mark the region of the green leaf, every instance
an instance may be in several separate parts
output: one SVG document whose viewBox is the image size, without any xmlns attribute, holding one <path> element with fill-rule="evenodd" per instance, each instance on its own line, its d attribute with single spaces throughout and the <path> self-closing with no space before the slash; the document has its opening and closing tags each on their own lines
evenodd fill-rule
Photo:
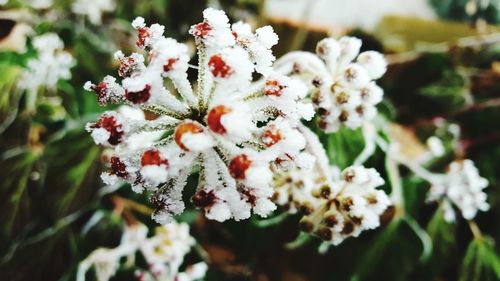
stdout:
<svg viewBox="0 0 500 281">
<path fill-rule="evenodd" d="M 491 281 L 500 279 L 500 259 L 498 254 L 493 247 L 493 242 L 488 239 L 481 239 L 477 238 L 472 240 L 467 249 L 460 274 L 460 281 L 478 281 L 482 280 Z"/>
<path fill-rule="evenodd" d="M 364 140 L 363 135 L 361 129 L 352 130 L 347 128 L 342 128 L 337 132 L 333 133 L 324 135 L 321 139 L 326 149 L 331 163 L 338 166 L 342 169 L 346 168 L 351 165 L 364 148 Z"/>
<path fill-rule="evenodd" d="M 414 268 L 419 259 L 422 254 L 419 248 L 420 240 L 411 227 L 401 218 L 394 220 L 383 229 L 379 230 L 379 233 L 373 239 L 371 245 L 367 248 L 365 252 L 361 252 L 357 263 L 357 267 L 351 280 L 380 280 L 380 274 L 384 274 L 383 280 L 408 280 L 408 275 Z M 390 259 L 382 258 L 390 256 Z"/>
<path fill-rule="evenodd" d="M 17 90 L 16 87 L 17 79 L 21 71 L 20 67 L 14 66 L 8 66 L 0 65 L 0 72 L 2 76 L 0 80 L 0 132 L 1 134 L 7 127 L 11 125 L 17 115 L 18 111 L 19 103 L 21 96 L 21 91 Z"/>
</svg>

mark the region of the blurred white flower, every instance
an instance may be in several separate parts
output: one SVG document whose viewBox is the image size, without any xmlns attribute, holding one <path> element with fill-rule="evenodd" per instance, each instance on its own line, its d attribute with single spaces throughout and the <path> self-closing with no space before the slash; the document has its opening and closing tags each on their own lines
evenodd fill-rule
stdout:
<svg viewBox="0 0 500 281">
<path fill-rule="evenodd" d="M 429 149 L 433 156 L 438 157 L 439 157 L 443 156 L 445 152 L 445 148 L 442 141 L 437 137 L 436 136 L 432 136 L 427 139 L 426 143 Z"/>
<path fill-rule="evenodd" d="M 27 4 L 29 5 L 35 9 L 46 9 L 52 6 L 53 4 L 53 0 L 27 0 Z"/>
<path fill-rule="evenodd" d="M 125 226 L 120 245 L 115 248 L 110 249 L 106 248 L 99 248 L 94 251 L 78 265 L 77 281 L 84 281 L 87 272 L 92 266 L 95 270 L 97 280 L 102 281 L 106 281 L 113 277 L 120 266 L 121 259 L 125 257 L 133 262 L 136 252 L 140 252 L 145 259 L 149 267 L 148 269 L 136 272 L 136 275 L 143 277 L 139 280 L 156 280 L 175 281 L 180 280 L 193 281 L 203 278 L 207 269 L 207 265 L 202 262 L 188 267 L 185 272 L 179 272 L 180 268 L 184 261 L 184 257 L 195 243 L 195 240 L 189 235 L 189 226 L 184 223 L 173 223 L 166 225 L 157 227 L 153 236 L 147 237 L 148 230 L 146 226 L 138 223 Z"/>
<path fill-rule="evenodd" d="M 102 16 L 103 12 L 110 12 L 114 11 L 116 5 L 114 0 L 75 0 L 72 5 L 71 9 L 75 14 L 82 15 L 87 17 L 90 23 L 97 25 L 101 24 Z"/>
<path fill-rule="evenodd" d="M 487 202 L 487 194 L 482 190 L 488 186 L 488 181 L 479 175 L 478 170 L 470 159 L 466 159 L 462 161 L 455 161 L 450 164 L 445 183 L 432 185 L 428 197 L 428 201 L 435 201 L 442 200 L 444 209 L 445 219 L 450 222 L 455 221 L 455 216 L 451 203 L 460 210 L 462 215 L 465 219 L 470 220 L 474 218 L 478 211 L 485 211 L 489 210 L 489 205 Z"/>
<path fill-rule="evenodd" d="M 75 61 L 69 52 L 64 51 L 64 44 L 57 34 L 53 33 L 47 33 L 33 38 L 33 45 L 37 53 L 36 57 L 28 60 L 27 65 L 18 82 L 18 86 L 22 89 L 35 92 L 37 91 L 39 87 L 45 87 L 53 90 L 59 80 L 67 80 L 71 78 L 71 74 L 70 69 L 75 65 Z"/>
</svg>

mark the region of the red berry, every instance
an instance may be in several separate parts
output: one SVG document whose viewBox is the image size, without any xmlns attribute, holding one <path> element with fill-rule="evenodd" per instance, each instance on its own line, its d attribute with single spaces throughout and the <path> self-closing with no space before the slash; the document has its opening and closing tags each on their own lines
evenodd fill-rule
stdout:
<svg viewBox="0 0 500 281">
<path fill-rule="evenodd" d="M 118 123 L 118 122 L 114 116 L 104 115 L 95 123 L 95 124 L 90 127 L 93 128 L 102 128 L 109 132 L 110 134 L 108 141 L 111 145 L 116 145 L 120 143 L 122 141 L 124 133 L 122 130 L 122 124 Z"/>
<path fill-rule="evenodd" d="M 139 48 L 143 48 L 145 46 L 146 40 L 147 38 L 151 36 L 151 33 L 149 28 L 147 27 L 142 27 L 138 29 L 138 38 L 136 44 Z"/>
<path fill-rule="evenodd" d="M 192 197 L 192 201 L 195 206 L 199 208 L 204 208 L 212 206 L 215 202 L 217 198 L 216 197 L 213 190 L 208 191 L 208 192 L 204 190 L 200 190 Z"/>
<path fill-rule="evenodd" d="M 107 103 L 108 97 L 108 84 L 105 82 L 101 82 L 96 85 L 92 85 L 91 88 L 95 93 L 96 93 L 98 102 L 103 105 Z"/>
</svg>

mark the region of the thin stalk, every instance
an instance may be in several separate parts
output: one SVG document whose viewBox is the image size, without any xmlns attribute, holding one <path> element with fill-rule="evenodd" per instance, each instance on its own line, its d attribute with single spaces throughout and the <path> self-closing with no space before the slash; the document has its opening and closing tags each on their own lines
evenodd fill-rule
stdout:
<svg viewBox="0 0 500 281">
<path fill-rule="evenodd" d="M 474 237 L 474 239 L 480 240 L 483 239 L 483 236 L 476 222 L 472 220 L 468 220 L 468 224 L 471 231 Z"/>
</svg>

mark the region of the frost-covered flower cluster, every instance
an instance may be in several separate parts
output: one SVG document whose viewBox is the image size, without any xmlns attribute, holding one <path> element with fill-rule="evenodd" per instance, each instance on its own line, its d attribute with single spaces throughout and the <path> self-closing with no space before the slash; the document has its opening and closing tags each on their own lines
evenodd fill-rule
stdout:
<svg viewBox="0 0 500 281">
<path fill-rule="evenodd" d="M 110 12 L 114 11 L 116 5 L 114 0 L 77 0 L 73 2 L 71 8 L 73 13 L 87 17 L 90 23 L 97 25 L 101 24 L 102 14 L 106 12 Z"/>
<path fill-rule="evenodd" d="M 71 78 L 71 74 L 70 69 L 75 65 L 75 61 L 69 52 L 64 51 L 64 42 L 54 33 L 47 33 L 33 38 L 32 42 L 38 56 L 27 61 L 27 65 L 19 80 L 18 85 L 21 89 L 25 89 L 31 91 L 36 92 L 39 87 L 45 87 L 51 89 L 55 88 L 58 81 L 61 80 L 67 80 Z"/>
<path fill-rule="evenodd" d="M 445 220 L 452 222 L 456 219 L 452 204 L 458 208 L 465 219 L 470 220 L 474 218 L 478 211 L 486 211 L 490 208 L 487 202 L 487 194 L 482 190 L 488 186 L 488 181 L 479 175 L 478 170 L 470 159 L 466 159 L 462 161 L 455 161 L 450 164 L 446 177 L 446 181 L 441 184 L 436 184 L 432 185 L 428 196 L 428 201 L 435 201 L 442 200 Z"/>
<path fill-rule="evenodd" d="M 137 251 L 144 257 L 149 267 L 146 271 L 137 271 L 136 274 L 139 280 L 192 281 L 198 280 L 204 277 L 208 266 L 202 262 L 190 266 L 183 272 L 179 272 L 180 268 L 184 260 L 184 256 L 190 252 L 191 248 L 195 243 L 195 239 L 189 235 L 189 226 L 184 223 L 178 223 L 174 222 L 167 225 L 157 227 L 153 236 L 147 238 L 148 229 L 145 225 L 138 223 L 126 226 L 119 246 L 111 249 L 107 248 L 100 248 L 95 250 L 85 259 L 80 264 L 78 270 L 77 281 L 84 281 L 86 274 L 90 268 L 94 268 L 97 280 L 102 281 L 106 281 L 113 277 L 120 266 L 120 263 L 123 258 L 127 258 L 127 264 L 133 265 Z"/>
<path fill-rule="evenodd" d="M 375 51 L 367 51 L 360 53 L 361 39 L 346 36 L 339 39 L 329 38 L 323 39 L 317 44 L 316 55 L 304 52 L 293 52 L 280 59 L 276 64 L 282 68 L 282 71 L 301 76 L 310 80 L 312 89 L 312 98 L 319 117 L 318 126 L 327 132 L 335 132 L 343 125 L 352 129 L 358 128 L 366 121 L 373 119 L 377 112 L 376 105 L 382 100 L 383 90 L 373 81 L 380 78 L 386 72 L 387 64 L 382 54 Z M 292 65 L 293 67 L 282 67 Z"/>
<path fill-rule="evenodd" d="M 342 172 L 342 180 L 333 183 L 333 186 L 323 185 L 317 192 L 317 197 L 321 198 L 311 213 L 308 214 L 300 221 L 301 227 L 304 231 L 313 233 L 335 245 L 339 244 L 345 239 L 349 237 L 357 237 L 362 231 L 377 228 L 380 224 L 380 217 L 387 208 L 391 205 L 391 201 L 383 191 L 375 188 L 384 184 L 384 181 L 376 170 L 372 168 L 368 169 L 361 166 L 354 166 L 346 169 Z"/>
<path fill-rule="evenodd" d="M 314 100 L 320 117 L 319 126 L 327 132 L 335 132 L 342 125 L 352 129 L 360 127 L 364 121 L 373 119 L 377 113 L 376 106 L 382 99 L 383 91 L 373 80 L 379 79 L 385 73 L 387 64 L 382 54 L 375 51 L 367 51 L 359 53 L 362 41 L 353 37 L 343 37 L 338 40 L 331 38 L 324 39 L 318 43 L 316 50 L 317 55 L 324 61 L 327 70 L 331 75 L 314 80 L 319 89 L 315 94 Z"/>
<path fill-rule="evenodd" d="M 302 131 L 307 140 L 307 151 L 315 157 L 314 166 L 309 169 L 295 169 L 288 173 L 280 173 L 275 177 L 278 182 L 276 190 L 275 199 L 278 204 L 288 207 L 289 211 L 293 213 L 299 210 L 305 214 L 300 223 L 303 230 L 316 235 L 330 243 L 338 245 L 346 238 L 351 236 L 356 237 L 364 230 L 373 229 L 380 225 L 380 215 L 391 205 L 391 201 L 383 191 L 375 189 L 385 183 L 376 170 L 372 168 L 368 169 L 361 166 L 353 166 L 344 170 L 340 177 L 336 175 L 337 169 L 330 166 L 324 150 L 316 136 L 306 128 L 302 127 Z"/>
<path fill-rule="evenodd" d="M 306 164 L 284 171 L 277 171 L 274 173 L 275 191 L 273 198 L 277 204 L 285 207 L 289 213 L 296 213 L 300 211 L 307 214 L 312 212 L 318 205 L 320 200 L 317 195 L 323 186 L 333 186 L 333 180 L 339 177 L 335 167 L 331 167 L 327 158 L 326 152 L 323 147 L 318 138 L 311 130 L 304 126 L 298 128 L 306 140 L 305 157 L 302 161 Z"/>
<path fill-rule="evenodd" d="M 262 27 L 252 33 L 249 25 L 242 23 L 230 24 L 224 12 L 209 8 L 204 11 L 204 20 L 190 28 L 190 33 L 194 36 L 198 51 L 198 74 L 197 87 L 192 87 L 187 76 L 189 58 L 187 46 L 163 35 L 164 27 L 158 24 L 147 26 L 143 18 L 138 18 L 131 23 L 138 32 L 137 46 L 145 52 L 128 55 L 117 52 L 115 57 L 121 62 L 118 72 L 121 81 L 109 75 L 96 85 L 88 81 L 85 85 L 85 89 L 94 91 L 101 104 L 121 102 L 157 114 L 152 120 L 133 119 L 123 113 L 112 111 L 104 113 L 97 121 L 86 126 L 96 143 L 115 148 L 115 154 L 111 158 L 110 171 L 102 175 L 106 183 L 113 183 L 120 179 L 131 183 L 135 191 L 140 192 L 146 189 L 153 192 L 151 200 L 155 208 L 153 218 L 161 223 L 169 222 L 171 216 L 183 212 L 182 193 L 189 175 L 196 171 L 199 176 L 199 186 L 192 199 L 194 204 L 205 211 L 206 217 L 219 221 L 230 219 L 240 220 L 248 218 L 252 211 L 261 216 L 266 216 L 277 207 L 271 200 L 273 193 L 272 170 L 285 169 L 303 162 L 305 142 L 304 138 L 297 128 L 301 118 L 310 120 L 314 113 L 313 105 L 304 100 L 307 94 L 307 87 L 302 82 L 274 73 L 271 67 L 274 58 L 270 49 L 279 40 L 271 27 Z M 131 145 L 136 135 L 145 132 L 159 133 L 155 142 L 143 146 Z M 260 81 L 252 82 L 254 70 L 264 76 Z M 165 78 L 171 82 L 175 90 L 168 90 L 164 85 Z"/>
</svg>

